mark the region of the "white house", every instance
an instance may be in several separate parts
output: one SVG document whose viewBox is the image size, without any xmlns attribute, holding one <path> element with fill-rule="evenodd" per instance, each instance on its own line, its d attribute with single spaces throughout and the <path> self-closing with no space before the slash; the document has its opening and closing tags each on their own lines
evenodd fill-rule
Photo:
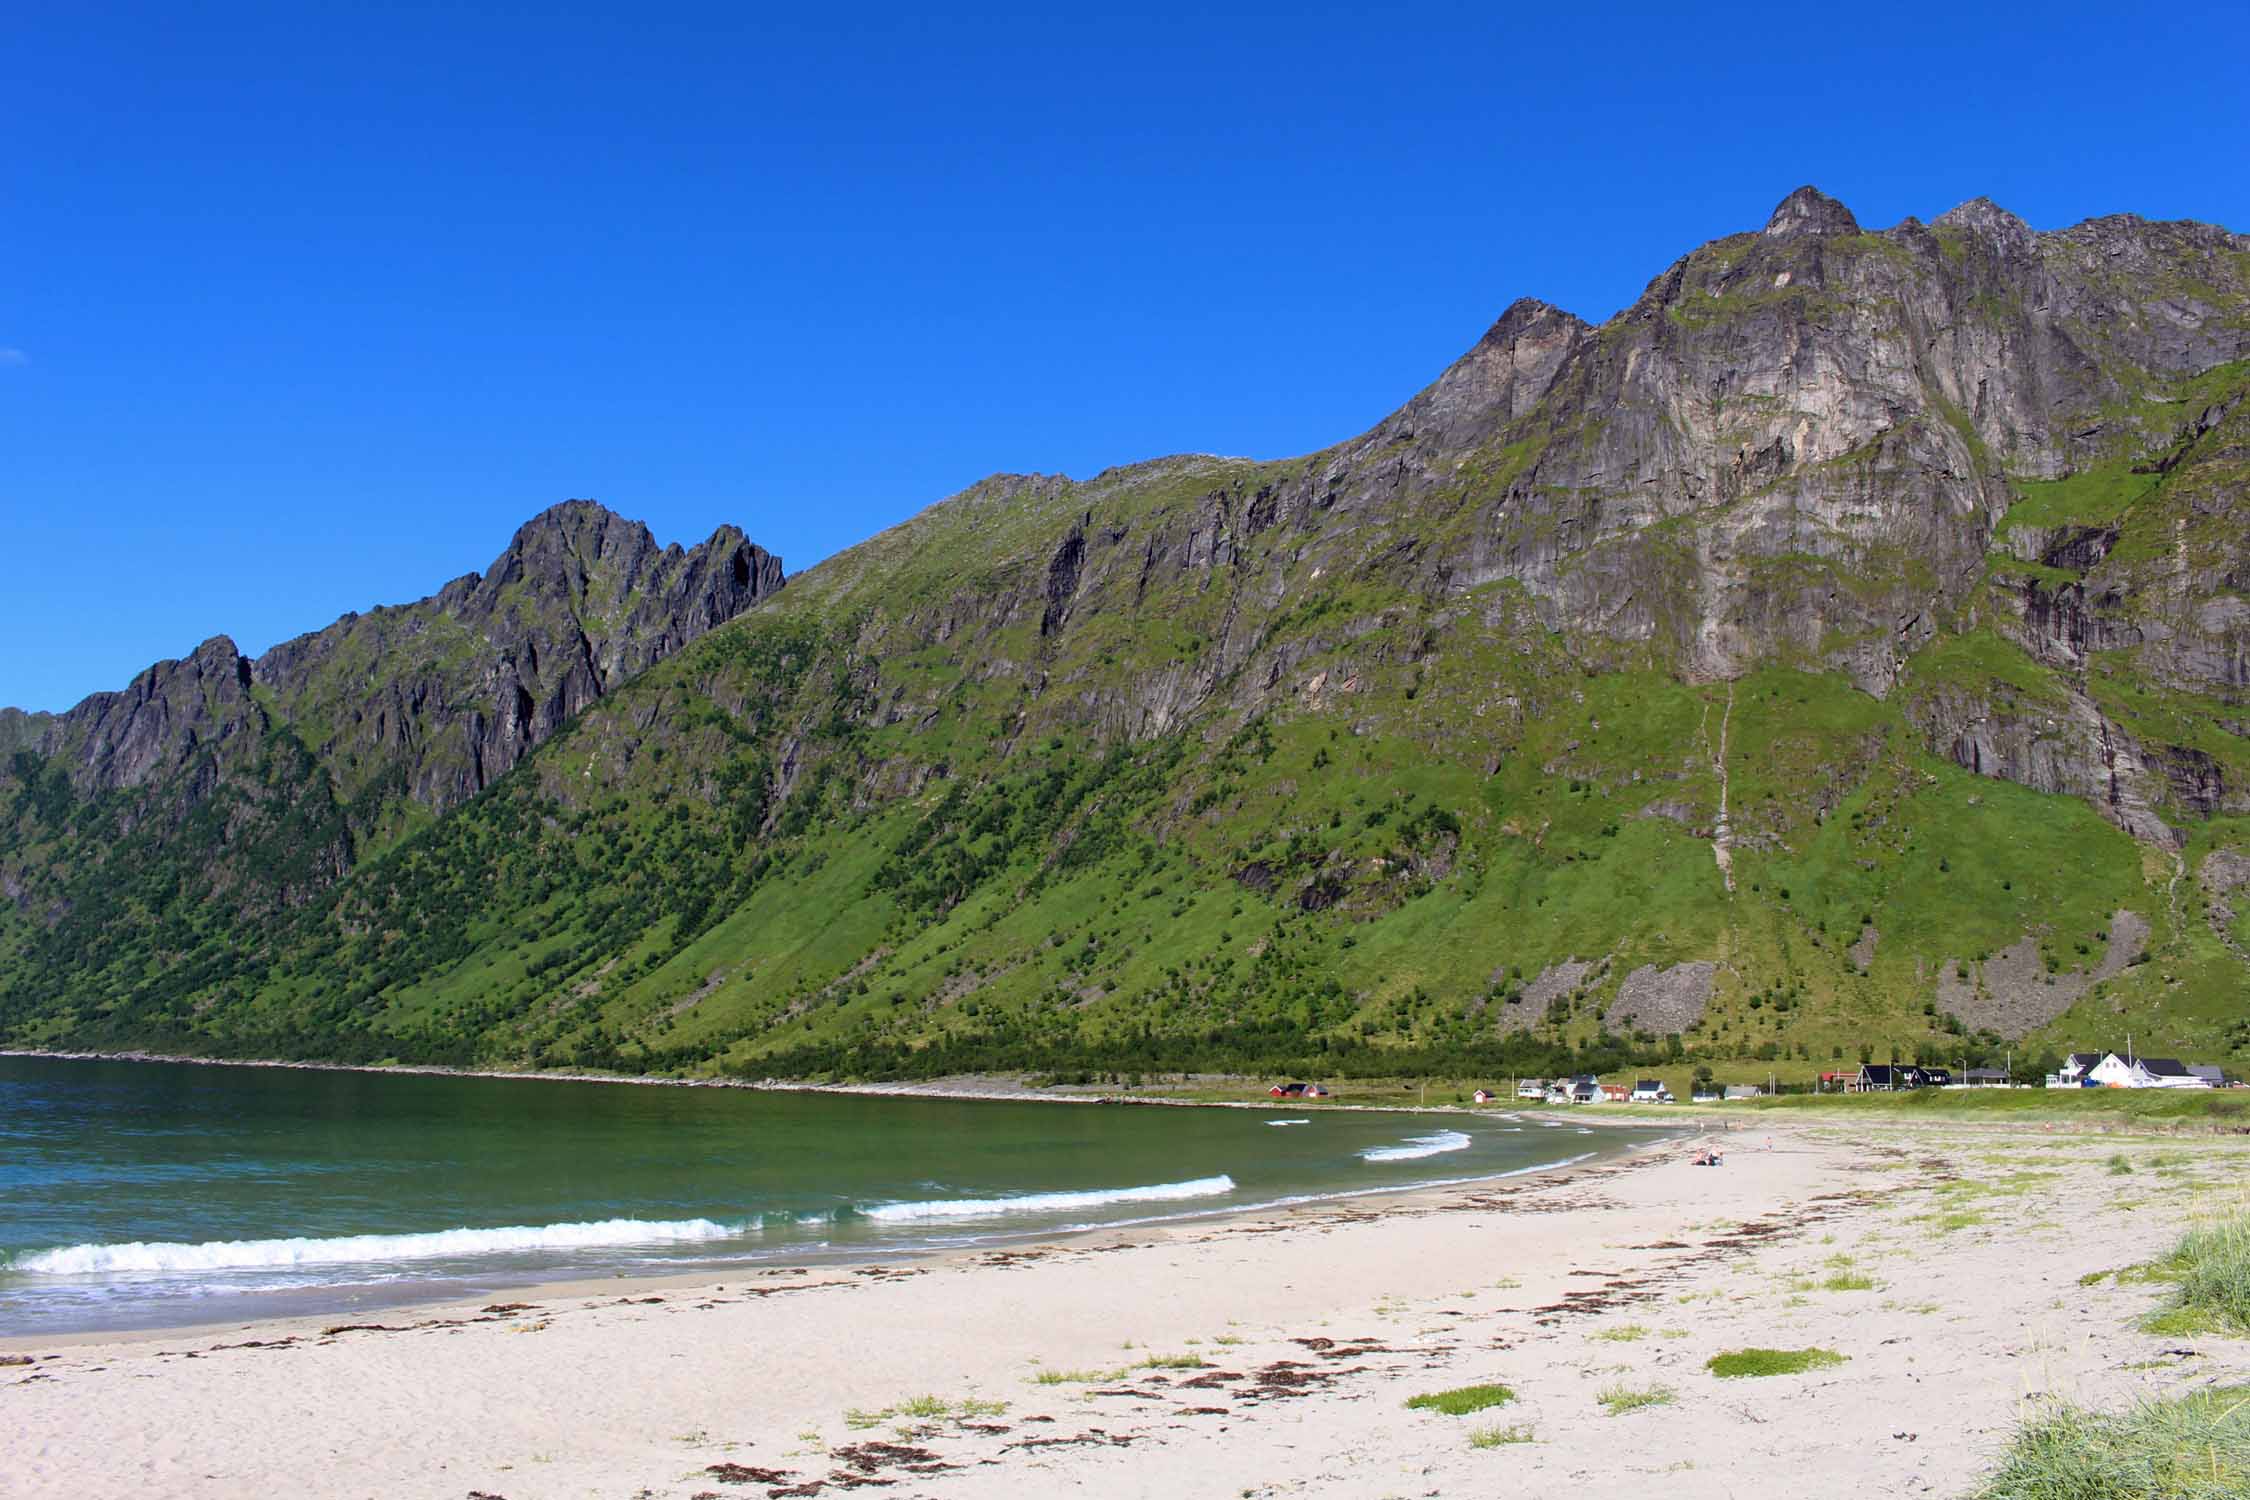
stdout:
<svg viewBox="0 0 2250 1500">
<path fill-rule="evenodd" d="M 2175 1059 L 2142 1057 L 2128 1060 L 2114 1053 L 2108 1053 L 2084 1072 L 2084 1079 L 2102 1087 L 2131 1088 L 2201 1088 L 2210 1086 L 2207 1080 L 2195 1074 Z"/>
<path fill-rule="evenodd" d="M 2209 1081 L 2176 1059 L 2160 1058 L 2139 1058 L 2135 1067 L 2147 1081 L 2139 1086 L 2163 1088 L 2206 1088 L 2212 1086 Z"/>
<path fill-rule="evenodd" d="M 2098 1061 L 2085 1070 L 2081 1083 L 2091 1083 L 2099 1087 L 2119 1088 L 2147 1086 L 2139 1080 L 2140 1074 L 2136 1064 L 2129 1062 L 2117 1053 L 2103 1053 Z"/>
</svg>

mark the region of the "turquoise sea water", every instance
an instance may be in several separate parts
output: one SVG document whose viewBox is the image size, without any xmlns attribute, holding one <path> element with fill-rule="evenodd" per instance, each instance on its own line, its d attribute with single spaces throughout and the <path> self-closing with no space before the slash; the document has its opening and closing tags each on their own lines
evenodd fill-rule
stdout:
<svg viewBox="0 0 2250 1500">
<path fill-rule="evenodd" d="M 1491 1117 L 1324 1111 L 1317 1105 L 1255 1110 L 1071 1106 L 175 1064 L 0 1057 L 0 1335 L 176 1325 L 284 1314 L 346 1312 L 566 1278 L 875 1257 L 1276 1204 L 1313 1216 L 1342 1196 L 1507 1174 L 1644 1144 L 1648 1135 Z"/>
</svg>

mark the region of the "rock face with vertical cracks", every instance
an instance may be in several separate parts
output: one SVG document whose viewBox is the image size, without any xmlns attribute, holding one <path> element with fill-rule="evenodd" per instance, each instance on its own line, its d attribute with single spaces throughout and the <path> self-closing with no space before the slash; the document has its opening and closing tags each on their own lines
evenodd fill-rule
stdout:
<svg viewBox="0 0 2250 1500">
<path fill-rule="evenodd" d="M 111 837 L 77 853 L 77 864 L 98 865 L 116 839 L 136 838 L 141 861 L 190 854 L 180 836 L 193 827 L 240 867 L 208 876 L 255 907 L 300 900 L 345 873 L 360 842 L 396 831 L 411 803 L 439 814 L 474 795 L 606 693 L 782 587 L 782 562 L 727 526 L 693 549 L 657 545 L 646 527 L 587 501 L 568 501 L 528 521 L 487 571 L 458 577 L 429 599 L 352 615 L 248 659 L 223 635 L 206 641 L 185 659 L 154 664 L 122 691 L 97 693 L 61 714 L 8 713 L 0 722 L 0 745 L 18 782 L 61 775 L 71 795 L 114 823 Z M 43 825 L 16 831 L 31 846 L 54 836 Z"/>
<path fill-rule="evenodd" d="M 488 570 L 455 579 L 430 600 L 346 617 L 324 630 L 277 645 L 252 664 L 255 682 L 271 690 L 317 755 L 335 766 L 346 798 L 384 789 L 440 811 L 476 793 L 596 699 L 781 588 L 782 563 L 729 525 L 693 549 L 657 545 L 647 527 L 588 501 L 568 501 L 523 526 Z"/>
</svg>

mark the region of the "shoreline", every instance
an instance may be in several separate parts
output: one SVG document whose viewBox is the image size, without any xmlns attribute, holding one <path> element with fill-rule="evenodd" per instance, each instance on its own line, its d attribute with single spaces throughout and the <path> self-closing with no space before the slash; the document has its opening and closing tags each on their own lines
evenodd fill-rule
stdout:
<svg viewBox="0 0 2250 1500">
<path fill-rule="evenodd" d="M 0 1058 L 244 1068 L 405 1076 L 739 1090 L 756 1093 L 809 1093 L 847 1096 L 979 1102 L 1259 1110 L 1302 1108 L 1409 1114 L 1458 1114 L 1486 1118 L 1566 1119 L 1591 1127 L 1660 1128 L 1663 1121 L 1711 1118 L 1707 1116 L 1638 1114 L 1626 1119 L 1578 1110 L 1558 1116 L 1545 1102 L 1502 1100 L 1490 1105 L 1350 1103 L 1337 1099 L 1204 1100 L 1105 1092 L 1062 1092 L 1022 1087 L 976 1086 L 985 1075 L 957 1075 L 917 1082 L 839 1084 L 780 1079 L 686 1078 L 600 1073 L 464 1068 L 425 1064 L 353 1064 L 301 1060 L 215 1058 L 141 1051 L 109 1052 L 0 1048 Z M 1647 1108 L 1609 1105 L 1599 1109 Z"/>
<path fill-rule="evenodd" d="M 0 1365 L 13 1422 L 0 1430 L 0 1469 L 25 1498 L 141 1493 L 213 1500 L 243 1494 L 576 1500 L 585 1496 L 833 1495 L 872 1482 L 927 1500 L 1077 1493 L 1116 1496 L 1541 1493 L 1704 1500 L 1878 1481 L 1904 1493 L 1960 1494 L 1987 1471 L 2032 1402 L 2066 1400 L 2105 1410 L 2250 1378 L 2250 1341 L 2154 1334 L 2140 1326 L 2164 1289 L 2118 1272 L 2159 1254 L 2201 1209 L 2238 1201 L 2250 1139 L 2124 1143 L 2131 1175 L 2115 1176 L 2116 1137 L 1795 1122 L 1736 1139 L 1720 1171 L 1692 1167 L 1688 1140 L 1512 1181 L 1428 1189 L 1306 1213 L 1272 1210 L 958 1250 L 909 1262 L 745 1268 L 734 1274 L 551 1284 L 507 1299 L 341 1323 L 307 1319 L 30 1347 L 32 1363 Z M 1723 1351 L 1832 1348 L 1826 1366 L 1782 1379 L 1723 1380 L 1706 1363 Z M 1411 1397 L 1502 1386 L 1501 1405 L 1468 1419 L 1410 1407 Z"/>
<path fill-rule="evenodd" d="M 0 1357 L 50 1349 L 143 1345 L 233 1332 L 259 1337 L 306 1334 L 346 1319 L 464 1315 L 476 1304 L 517 1299 L 674 1293 L 786 1273 L 917 1274 L 905 1268 L 935 1269 L 995 1254 L 1020 1253 L 1030 1247 L 1102 1247 L 1139 1234 L 1222 1235 L 1241 1222 L 1282 1214 L 1311 1215 L 1324 1208 L 1359 1214 L 1421 1213 L 1454 1194 L 1506 1184 L 1555 1185 L 1573 1177 L 1653 1163 L 1655 1148 L 1701 1138 L 1681 1133 L 1651 1139 L 1643 1149 L 1627 1146 L 1585 1152 L 1561 1161 L 1402 1188 L 1376 1187 L 1342 1191 L 1305 1200 L 1248 1204 L 1072 1228 L 991 1230 L 967 1245 L 868 1245 L 797 1256 L 778 1254 L 770 1261 L 741 1260 L 731 1270 L 708 1264 L 609 1276 L 491 1277 L 486 1290 L 468 1294 L 459 1284 L 474 1277 L 456 1276 L 424 1283 L 429 1293 L 334 1307 L 325 1312 L 271 1313 L 142 1326 L 83 1329 L 53 1334 L 0 1332 Z M 308 1299 L 335 1286 L 302 1288 Z"/>
</svg>

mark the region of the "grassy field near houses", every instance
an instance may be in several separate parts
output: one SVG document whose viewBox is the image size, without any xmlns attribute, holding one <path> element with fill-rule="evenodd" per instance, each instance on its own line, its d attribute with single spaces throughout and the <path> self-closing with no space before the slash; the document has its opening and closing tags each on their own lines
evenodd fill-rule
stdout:
<svg viewBox="0 0 2250 1500">
<path fill-rule="evenodd" d="M 1591 1119 L 1638 1119 L 1742 1124 L 1775 1113 L 1789 1117 L 1832 1115 L 1844 1119 L 2081 1122 L 2098 1128 L 2204 1126 L 2250 1132 L 2250 1090 L 1981 1088 L 1977 1089 L 1924 1089 L 1862 1094 L 1788 1094 L 1759 1099 L 1674 1105 L 1612 1104 L 1577 1106 Z M 1102 1090 L 1115 1096 L 1174 1099 L 1193 1102 L 1276 1103 L 1292 1110 L 1330 1106 L 1486 1109 L 1496 1113 L 1537 1106 L 1513 1097 L 1514 1079 L 1389 1079 L 1330 1082 L 1331 1098 L 1272 1100 L 1267 1090 L 1273 1080 L 1199 1078 L 1185 1083 L 1152 1079 Z M 1642 1077 L 1657 1078 L 1682 1102 L 1690 1097 L 1690 1073 L 1684 1068 L 1659 1068 L 1617 1074 L 1604 1081 L 1631 1083 Z M 1477 1088 L 1493 1089 L 1499 1097 L 1483 1107 L 1472 1102 Z"/>
</svg>

